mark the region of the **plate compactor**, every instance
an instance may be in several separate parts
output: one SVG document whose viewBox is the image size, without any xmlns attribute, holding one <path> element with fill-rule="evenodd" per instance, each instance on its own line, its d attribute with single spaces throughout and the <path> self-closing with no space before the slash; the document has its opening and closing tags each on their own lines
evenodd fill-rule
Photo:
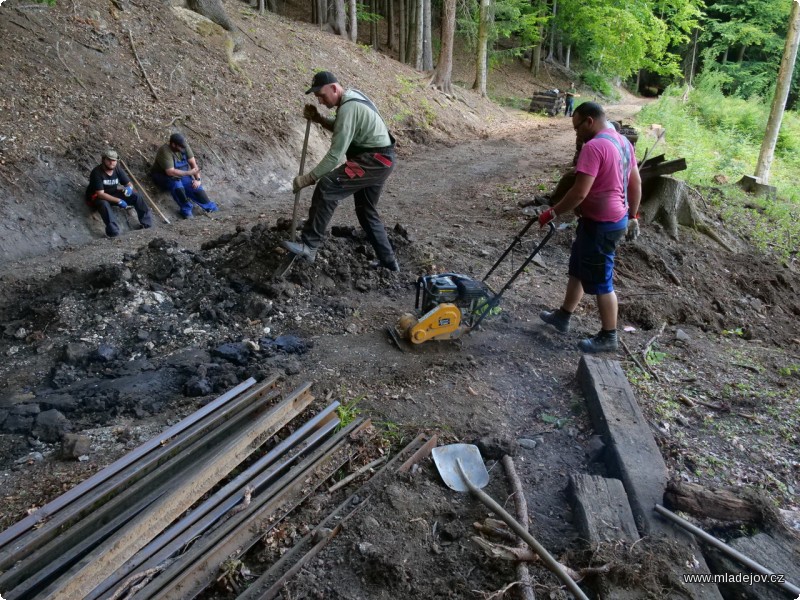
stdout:
<svg viewBox="0 0 800 600">
<path fill-rule="evenodd" d="M 415 312 L 403 314 L 396 325 L 387 325 L 387 332 L 399 348 L 404 349 L 407 342 L 418 345 L 430 340 L 453 340 L 476 329 L 485 318 L 496 313 L 501 297 L 536 256 L 554 233 L 555 227 L 551 221 L 548 232 L 500 290 L 496 293 L 486 281 L 511 252 L 538 218 L 533 217 L 517 235 L 509 246 L 480 281 L 463 274 L 448 273 L 420 276 L 416 282 Z"/>
</svg>

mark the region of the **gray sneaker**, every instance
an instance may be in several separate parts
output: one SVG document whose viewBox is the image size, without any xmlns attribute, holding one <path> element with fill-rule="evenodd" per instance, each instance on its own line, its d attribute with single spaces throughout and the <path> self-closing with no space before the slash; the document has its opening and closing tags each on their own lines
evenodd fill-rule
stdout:
<svg viewBox="0 0 800 600">
<path fill-rule="evenodd" d="M 578 344 L 578 348 L 585 353 L 615 352 L 618 348 L 618 337 L 616 331 L 611 332 L 601 331 L 592 337 L 581 340 Z"/>
<path fill-rule="evenodd" d="M 303 243 L 300 243 L 288 241 L 282 241 L 281 244 L 285 249 L 303 259 L 308 263 L 312 263 L 315 261 L 317 250 L 308 246 Z"/>
<path fill-rule="evenodd" d="M 570 314 L 560 308 L 553 311 L 544 311 L 540 312 L 540 319 L 546 323 L 553 326 L 559 331 L 565 333 L 569 332 L 570 328 L 570 322 L 571 314 Z"/>
</svg>

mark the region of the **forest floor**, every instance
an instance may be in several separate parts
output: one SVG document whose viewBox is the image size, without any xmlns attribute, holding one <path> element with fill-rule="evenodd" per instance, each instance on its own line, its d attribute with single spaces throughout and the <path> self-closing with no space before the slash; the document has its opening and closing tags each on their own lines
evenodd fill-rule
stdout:
<svg viewBox="0 0 800 600">
<path fill-rule="evenodd" d="M 561 228 L 541 253 L 541 264 L 527 269 L 504 298 L 500 315 L 457 343 L 428 342 L 419 352 L 402 353 L 389 343 L 383 327 L 413 308 L 417 275 L 452 270 L 481 278 L 536 210 L 520 205 L 547 191 L 570 165 L 575 145 L 570 119 L 533 116 L 513 110 L 483 109 L 476 100 L 472 115 L 491 115 L 490 127 L 458 131 L 456 109 L 446 135 L 407 143 L 379 204 L 402 268 L 398 274 L 368 269 L 371 250 L 357 228 L 351 201 L 344 201 L 335 214 L 336 235 L 328 238 L 313 266 L 298 262 L 284 281 L 272 281 L 293 200 L 287 188 L 268 190 L 248 202 L 246 193 L 220 199 L 221 212 L 106 239 L 98 236 L 55 252 L 2 264 L 0 300 L 0 423 L 16 418 L 21 433 L 42 409 L 59 408 L 71 430 L 92 439 L 87 461 L 65 460 L 56 444 L 26 433 L 0 434 L 1 528 L 8 526 L 243 379 L 281 373 L 290 385 L 310 380 L 320 403 L 335 399 L 372 418 L 377 434 L 395 451 L 421 431 L 439 433 L 443 441 L 481 442 L 490 472 L 489 493 L 506 505 L 510 497 L 498 459 L 504 451 L 513 455 L 524 486 L 535 536 L 552 554 L 578 569 L 593 560 L 582 554 L 565 489 L 570 473 L 605 473 L 593 450 L 593 432 L 575 375 L 580 357 L 576 341 L 598 329 L 596 309 L 587 299 L 580 307 L 572 333 L 561 335 L 538 321 L 538 311 L 560 305 L 573 227 Z M 733 253 L 706 237 L 684 228 L 674 240 L 657 224 L 644 226 L 640 239 L 620 247 L 617 279 L 622 340 L 648 369 L 642 373 L 623 350 L 611 357 L 623 362 L 673 478 L 758 492 L 774 507 L 796 512 L 800 457 L 800 276 L 797 266 L 755 252 L 742 232 L 727 232 L 738 239 Z M 413 477 L 393 482 L 373 498 L 335 541 L 287 587 L 285 598 L 482 598 L 515 580 L 513 566 L 486 558 L 470 541 L 472 523 L 487 516 L 480 504 L 443 486 L 429 460 Z M 566 597 L 557 580 L 541 566 L 533 565 L 537 594 L 550 599 Z M 268 352 L 264 341 L 291 333 L 304 342 L 301 353 Z M 665 598 L 681 584 L 644 577 L 641 597 Z M 710 223 L 724 229 L 710 190 L 701 190 L 698 202 Z M 608 107 L 610 117 L 630 123 L 639 108 L 638 99 Z M 220 345 L 260 343 L 233 362 L 220 357 Z M 525 253 L 521 251 L 492 280 L 501 284 Z M 253 560 L 272 560 L 277 549 L 265 546 Z M 212 110 L 223 111 L 229 98 L 221 96 Z M 325 141 L 321 134 L 314 149 L 319 159 Z M 542 234 L 533 228 L 524 249 Z M 301 210 L 307 210 L 310 192 L 304 193 Z M 727 537 L 742 533 L 738 527 L 728 527 Z M 167 198 L 156 199 L 169 212 Z"/>
</svg>

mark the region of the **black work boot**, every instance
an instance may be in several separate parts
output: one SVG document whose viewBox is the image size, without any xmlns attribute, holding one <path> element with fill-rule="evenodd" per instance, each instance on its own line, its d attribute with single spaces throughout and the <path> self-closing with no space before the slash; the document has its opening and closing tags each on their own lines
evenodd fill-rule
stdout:
<svg viewBox="0 0 800 600">
<path fill-rule="evenodd" d="M 317 251 L 316 248 L 312 248 L 301 242 L 293 242 L 286 240 L 281 242 L 281 244 L 285 249 L 301 258 L 309 263 L 313 263 L 315 260 Z"/>
<path fill-rule="evenodd" d="M 562 307 L 553 311 L 544 311 L 540 312 L 540 319 L 546 323 L 555 327 L 559 332 L 567 333 L 570 328 L 570 320 L 572 313 L 565 311 Z"/>
<path fill-rule="evenodd" d="M 588 353 L 612 352 L 618 350 L 618 338 L 616 330 L 601 330 L 599 333 L 592 337 L 582 340 L 578 343 L 578 347 L 583 353 Z"/>
<path fill-rule="evenodd" d="M 374 269 L 383 268 L 393 272 L 399 272 L 400 268 L 398 263 L 396 259 L 392 259 L 391 261 L 385 263 L 379 260 L 372 261 L 370 264 L 370 268 Z"/>
</svg>

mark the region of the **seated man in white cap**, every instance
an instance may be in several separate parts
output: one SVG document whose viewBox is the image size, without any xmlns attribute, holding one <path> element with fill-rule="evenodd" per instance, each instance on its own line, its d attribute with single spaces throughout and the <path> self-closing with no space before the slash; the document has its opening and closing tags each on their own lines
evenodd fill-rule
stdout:
<svg viewBox="0 0 800 600">
<path fill-rule="evenodd" d="M 88 205 L 98 211 L 106 227 L 106 236 L 115 237 L 119 235 L 120 231 L 113 214 L 112 206 L 125 210 L 131 207 L 135 209 L 142 228 L 150 228 L 152 224 L 152 213 L 144 201 L 134 189 L 127 174 L 118 164 L 119 157 L 116 151 L 109 148 L 104 151 L 101 158 L 101 164 L 95 167 L 91 172 L 85 195 Z"/>
</svg>

